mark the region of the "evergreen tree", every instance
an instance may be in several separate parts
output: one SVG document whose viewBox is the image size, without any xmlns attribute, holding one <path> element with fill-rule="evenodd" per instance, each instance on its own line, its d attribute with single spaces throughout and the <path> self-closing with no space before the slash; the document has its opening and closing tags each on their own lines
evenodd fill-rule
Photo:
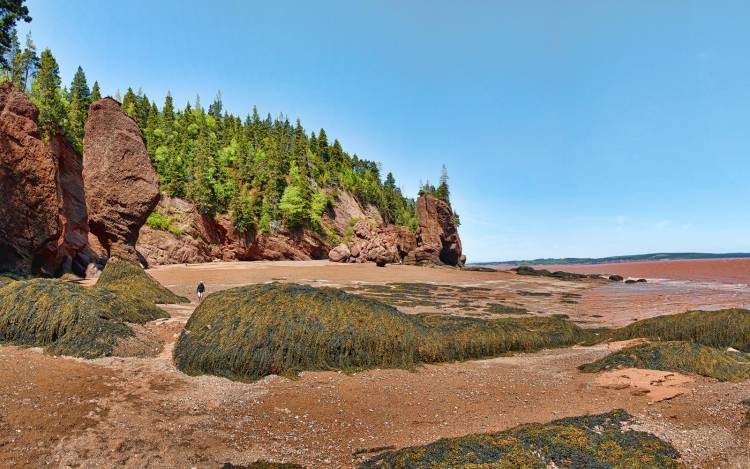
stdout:
<svg viewBox="0 0 750 469">
<path fill-rule="evenodd" d="M 441 169 L 441 175 L 439 184 L 435 191 L 435 196 L 450 206 L 450 193 L 448 185 L 448 178 L 449 180 L 447 169 L 444 164 Z"/>
<path fill-rule="evenodd" d="M 32 89 L 32 99 L 39 110 L 39 115 L 38 122 L 40 130 L 45 137 L 49 137 L 65 125 L 66 104 L 60 88 L 61 82 L 58 65 L 54 57 L 49 49 L 45 49 L 42 53 L 40 59 L 40 64 L 36 74 Z"/>
<path fill-rule="evenodd" d="M 19 20 L 27 23 L 31 21 L 28 8 L 24 4 L 26 0 L 2 0 L 0 3 L 0 68 L 7 71 L 11 69 L 13 60 L 15 56 L 9 58 L 8 53 L 14 45 L 14 39 L 17 45 L 16 24 Z"/>
<path fill-rule="evenodd" d="M 208 129 L 203 125 L 199 132 L 196 144 L 193 168 L 193 179 L 190 185 L 190 189 L 189 194 L 191 198 L 198 206 L 200 213 L 214 213 L 216 210 L 216 201 L 214 189 L 213 173 L 210 137 L 208 133 Z"/>
<path fill-rule="evenodd" d="M 85 124 L 87 118 L 89 106 L 91 102 L 91 95 L 83 69 L 79 66 L 75 75 L 72 81 L 69 93 L 70 97 L 70 103 L 68 115 L 68 121 L 69 137 L 80 152 L 81 150 Z"/>
<path fill-rule="evenodd" d="M 174 109 L 173 100 L 171 95 L 168 91 L 164 103 L 162 113 L 162 120 L 163 128 L 165 132 L 166 136 L 171 135 L 173 129 L 174 117 Z"/>
<path fill-rule="evenodd" d="M 5 55 L 4 59 L 8 66 L 2 69 L 2 75 L 4 80 L 7 79 L 11 81 L 14 85 L 18 86 L 19 78 L 19 62 L 21 51 L 20 46 L 15 29 L 11 31 L 9 47 L 5 50 Z"/>
<path fill-rule="evenodd" d="M 29 32 L 26 37 L 24 48 L 19 57 L 17 57 L 19 78 L 19 82 L 16 84 L 19 89 L 26 90 L 28 86 L 30 77 L 33 76 L 37 69 L 40 60 L 37 54 L 36 47 L 32 40 L 31 33 Z"/>
<path fill-rule="evenodd" d="M 95 81 L 92 87 L 91 94 L 91 101 L 93 102 L 102 99 L 102 97 L 99 86 L 98 81 Z"/>
<path fill-rule="evenodd" d="M 123 98 L 121 107 L 124 112 L 135 119 L 137 118 L 136 105 L 136 95 L 131 87 L 128 88 Z"/>
</svg>

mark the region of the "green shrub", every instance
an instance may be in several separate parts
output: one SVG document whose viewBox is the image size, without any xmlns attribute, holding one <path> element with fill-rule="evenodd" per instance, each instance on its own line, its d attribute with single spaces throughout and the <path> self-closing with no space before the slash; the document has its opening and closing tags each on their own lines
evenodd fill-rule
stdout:
<svg viewBox="0 0 750 469">
<path fill-rule="evenodd" d="M 159 317 L 166 317 L 165 313 L 155 306 L 125 298 L 109 290 L 83 287 L 73 283 L 50 279 L 19 280 L 0 288 L 0 341 L 20 345 L 45 347 L 48 352 L 90 358 L 112 355 L 113 347 L 122 339 L 134 335 L 125 322 L 141 324 Z"/>
<path fill-rule="evenodd" d="M 638 321 L 604 335 L 603 338 L 612 338 L 620 340 L 643 337 L 658 340 L 687 341 L 720 348 L 732 347 L 745 352 L 750 352 L 750 311 L 743 309 L 726 309 L 715 311 L 689 311 L 685 313 L 661 316 Z"/>
<path fill-rule="evenodd" d="M 446 469 L 453 468 L 476 469 L 480 468 L 509 469 L 523 468 L 538 469 L 561 467 L 572 469 L 605 468 L 680 468 L 684 467 L 678 460 L 679 454 L 670 444 L 649 433 L 623 429 L 623 425 L 633 417 L 621 409 L 602 414 L 560 419 L 546 424 L 535 423 L 523 425 L 501 432 L 469 435 L 463 437 L 442 439 L 427 445 L 407 448 L 384 453 L 362 464 L 362 468 L 413 468 Z"/>
<path fill-rule="evenodd" d="M 698 344 L 678 341 L 669 341 L 635 345 L 612 353 L 603 358 L 592 363 L 581 365 L 577 368 L 584 372 L 598 372 L 621 367 L 629 367 L 686 373 L 692 373 L 715 378 L 721 381 L 742 381 L 750 378 L 750 357 L 744 353 L 730 352 L 711 347 Z"/>
<path fill-rule="evenodd" d="M 169 232 L 176 236 L 180 236 L 182 234 L 182 230 L 178 227 L 174 226 L 172 217 L 163 215 L 155 211 L 148 216 L 146 223 L 150 228 L 158 230 L 165 231 Z"/>
<path fill-rule="evenodd" d="M 138 265 L 116 258 L 109 259 L 96 284 L 96 288 L 102 288 L 115 291 L 124 296 L 145 301 L 151 304 L 163 304 L 186 303 L 189 299 L 175 294 L 161 285 L 149 275 Z"/>
<path fill-rule="evenodd" d="M 315 288 L 301 285 L 277 283 L 240 287 L 212 294 L 198 307 L 189 320 L 175 347 L 174 358 L 178 368 L 191 375 L 212 374 L 240 380 L 254 380 L 270 374 L 292 376 L 303 370 L 325 370 L 336 369 L 348 371 L 371 368 L 413 368 L 418 364 L 495 356 L 503 353 L 534 350 L 575 344 L 587 337 L 587 333 L 572 323 L 558 318 L 509 318 L 494 320 L 484 320 L 436 315 L 409 316 L 379 301 L 331 288 Z"/>
</svg>

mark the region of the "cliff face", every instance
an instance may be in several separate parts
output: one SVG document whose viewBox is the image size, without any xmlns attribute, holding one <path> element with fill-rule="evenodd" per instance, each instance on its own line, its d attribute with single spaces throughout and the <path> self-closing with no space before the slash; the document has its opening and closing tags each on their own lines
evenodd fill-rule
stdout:
<svg viewBox="0 0 750 469">
<path fill-rule="evenodd" d="M 25 94 L 6 82 L 0 86 L 0 201 L 0 257 L 0 271 L 12 271 L 22 273 L 36 272 L 53 275 L 72 270 L 74 264 L 86 264 L 87 213 L 83 197 L 83 187 L 81 173 L 81 158 L 66 139 L 57 134 L 47 142 L 43 142 L 37 123 L 38 111 Z"/>
<path fill-rule="evenodd" d="M 210 262 L 214 260 L 232 261 L 269 260 L 297 260 L 328 259 L 332 261 L 356 263 L 373 262 L 379 265 L 402 263 L 417 265 L 442 265 L 459 266 L 463 264 L 460 239 L 451 209 L 443 202 L 430 195 L 422 195 L 417 202 L 420 228 L 415 233 L 402 226 L 384 224 L 378 211 L 373 207 L 363 208 L 351 194 L 339 189 L 335 197 L 335 205 L 324 215 L 323 225 L 347 242 L 332 246 L 317 233 L 309 230 L 294 233 L 282 230 L 273 234 L 237 233 L 226 215 L 211 216 L 199 213 L 195 205 L 185 200 L 163 196 L 156 209 L 160 222 L 159 227 L 143 226 L 140 231 L 137 250 L 150 265 Z"/>
<path fill-rule="evenodd" d="M 359 221 L 353 226 L 352 235 L 348 241 L 337 246 L 329 252 L 329 259 L 335 262 L 374 262 L 379 265 L 391 263 L 400 263 L 420 265 L 438 265 L 461 266 L 466 261 L 463 256 L 455 218 L 451 209 L 446 203 L 429 194 L 423 194 L 417 201 L 417 210 L 420 226 L 415 234 L 401 226 L 377 224 L 367 220 Z"/>
<path fill-rule="evenodd" d="M 135 122 L 121 111 L 117 101 L 107 98 L 91 105 L 85 131 L 83 158 L 63 135 L 55 134 L 45 143 L 37 125 L 38 111 L 26 94 L 6 83 L 0 86 L 0 209 L 0 219 L 5 221 L 0 227 L 0 271 L 54 275 L 72 272 L 82 275 L 102 256 L 116 255 L 134 261 L 138 260 L 134 247 L 139 229 L 159 199 L 158 179 L 152 167 L 141 135 Z"/>
<path fill-rule="evenodd" d="M 318 235 L 310 231 L 293 233 L 282 230 L 275 234 L 239 233 L 234 230 L 227 215 L 212 216 L 200 213 L 193 203 L 180 199 L 163 196 L 156 209 L 163 223 L 159 230 L 145 225 L 141 229 L 137 247 L 138 251 L 150 265 L 210 262 L 214 260 L 234 261 L 269 260 L 305 260 L 326 258 L 329 247 Z"/>
<path fill-rule="evenodd" d="M 329 240 L 310 230 L 292 232 L 281 229 L 271 234 L 235 232 L 228 215 L 212 216 L 200 213 L 192 202 L 160 196 L 158 180 L 136 123 L 120 109 L 119 103 L 109 98 L 92 103 L 85 129 L 83 159 L 63 135 L 55 135 L 46 143 L 41 137 L 37 123 L 38 111 L 25 94 L 6 82 L 0 88 L 0 217 L 4 222 L 0 227 L 0 271 L 57 275 L 67 272 L 96 274 L 94 267 L 111 255 L 152 265 L 209 262 L 215 260 L 291 260 L 330 259 L 339 262 L 363 262 L 461 265 L 461 243 L 450 207 L 432 196 L 424 195 L 418 201 L 419 228 L 415 234 L 405 227 L 385 224 L 376 207 L 363 207 L 350 193 L 339 189 L 332 195 L 334 203 L 322 217 Z M 155 207 L 159 222 L 150 227 L 144 224 Z M 337 238 L 347 241 L 334 247 L 329 238 Z"/>
</svg>

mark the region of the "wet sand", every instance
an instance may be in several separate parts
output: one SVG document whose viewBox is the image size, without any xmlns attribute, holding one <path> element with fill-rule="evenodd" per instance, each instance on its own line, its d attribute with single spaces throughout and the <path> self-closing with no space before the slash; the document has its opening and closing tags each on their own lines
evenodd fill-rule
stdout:
<svg viewBox="0 0 750 469">
<path fill-rule="evenodd" d="M 627 277 L 636 278 L 667 279 L 712 282 L 750 285 L 750 259 L 744 258 L 742 259 L 717 259 L 695 260 L 654 261 L 599 264 L 593 265 L 581 264 L 538 266 L 550 270 L 561 270 L 571 272 L 593 274 L 618 274 Z"/>
<path fill-rule="evenodd" d="M 305 372 L 296 380 L 272 376 L 253 383 L 238 383 L 210 376 L 189 377 L 176 370 L 170 361 L 174 343 L 196 304 L 167 307 L 172 317 L 146 325 L 168 343 L 163 351 L 154 358 L 111 358 L 88 360 L 46 356 L 38 350 L 0 345 L 0 457 L 3 467 L 179 467 L 218 468 L 224 463 L 245 464 L 259 459 L 298 463 L 310 467 L 353 467 L 378 448 L 424 444 L 443 437 L 502 430 L 521 424 L 623 408 L 637 416 L 638 427 L 655 433 L 674 444 L 689 467 L 747 467 L 750 460 L 750 430 L 741 427 L 746 409 L 738 403 L 750 395 L 750 383 L 722 383 L 695 375 L 681 396 L 649 405 L 649 395 L 626 388 L 614 389 L 596 385 L 597 375 L 581 373 L 575 367 L 602 357 L 610 351 L 604 346 L 566 348 L 485 360 L 423 366 L 412 372 L 401 370 L 371 370 L 350 375 L 334 372 Z M 472 272 L 402 266 L 344 265 L 316 262 L 215 263 L 191 266 L 164 266 L 149 272 L 177 293 L 194 296 L 193 287 L 202 279 L 210 292 L 252 282 L 289 281 L 338 286 L 357 292 L 363 283 L 428 282 L 438 285 L 455 285 L 487 288 L 455 299 L 440 298 L 441 304 L 403 308 L 407 312 L 447 312 L 455 314 L 483 314 L 482 306 L 493 301 L 518 303 L 538 315 L 565 313 L 585 327 L 632 321 L 632 316 L 683 311 L 691 307 L 735 303 L 750 304 L 750 293 L 685 282 L 673 290 L 670 282 L 627 285 L 597 281 L 567 282 L 554 279 L 522 277 L 508 272 Z"/>
</svg>

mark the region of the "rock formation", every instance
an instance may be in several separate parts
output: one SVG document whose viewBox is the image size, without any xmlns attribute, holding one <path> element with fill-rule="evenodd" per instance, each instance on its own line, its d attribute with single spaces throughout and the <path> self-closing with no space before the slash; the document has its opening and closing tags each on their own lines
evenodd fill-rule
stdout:
<svg viewBox="0 0 750 469">
<path fill-rule="evenodd" d="M 360 220 L 353 225 L 350 238 L 347 243 L 340 244 L 329 252 L 329 259 L 334 262 L 374 262 L 379 265 L 390 263 L 401 263 L 423 265 L 463 265 L 465 258 L 461 252 L 461 244 L 454 216 L 449 206 L 442 201 L 428 194 L 423 194 L 417 201 L 419 228 L 415 235 L 404 226 L 386 225 L 379 225 L 370 219 Z"/>
<path fill-rule="evenodd" d="M 109 97 L 91 104 L 85 128 L 83 156 L 83 175 L 90 230 L 97 238 L 108 254 L 135 262 L 139 261 L 135 248 L 139 230 L 160 199 L 158 177 L 151 164 L 142 135 L 135 121 L 124 113 L 117 102 Z"/>
<path fill-rule="evenodd" d="M 413 261 L 417 264 L 444 264 L 453 266 L 461 264 L 462 251 L 461 242 L 458 233 L 455 218 L 451 209 L 446 203 L 429 194 L 423 194 L 417 201 L 417 210 L 419 222 L 419 228 L 417 232 L 417 247 L 413 254 Z"/>
<path fill-rule="evenodd" d="M 79 271 L 85 269 L 86 260 L 87 217 L 81 174 L 81 158 L 67 140 L 60 135 L 53 136 L 48 144 L 43 141 L 37 123 L 38 111 L 25 94 L 7 82 L 0 86 L 0 201 L 0 218 L 3 222 L 0 226 L 0 271 L 32 272 L 53 275 L 72 270 L 74 262 Z"/>
<path fill-rule="evenodd" d="M 414 234 L 407 228 L 402 226 L 388 225 L 377 226 L 371 219 L 357 221 L 352 228 L 352 234 L 348 244 L 341 244 L 329 252 L 329 260 L 336 262 L 374 262 L 380 265 L 391 263 L 400 263 L 410 252 L 416 248 L 416 240 Z"/>
<path fill-rule="evenodd" d="M 302 232 L 294 233 L 282 230 L 275 234 L 239 233 L 235 231 L 228 217 L 224 215 L 211 216 L 199 213 L 194 204 L 185 200 L 164 196 L 158 205 L 157 212 L 171 221 L 170 230 L 160 230 L 145 226 L 141 229 L 138 244 L 138 251 L 150 265 L 209 262 L 213 260 L 233 261 L 270 260 L 305 260 L 326 258 L 330 247 L 316 234 L 308 230 Z"/>
</svg>

